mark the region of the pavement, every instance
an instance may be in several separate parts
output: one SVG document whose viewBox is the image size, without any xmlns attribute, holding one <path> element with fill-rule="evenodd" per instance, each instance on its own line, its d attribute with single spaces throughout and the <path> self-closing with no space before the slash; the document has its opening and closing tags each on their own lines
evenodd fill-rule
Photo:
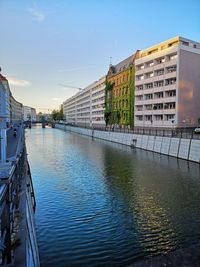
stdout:
<svg viewBox="0 0 200 267">
<path fill-rule="evenodd" d="M 21 131 L 21 127 L 16 126 L 16 127 L 11 128 L 7 130 L 7 159 L 14 157 L 16 155 L 17 149 L 18 144 Z M 13 132 L 15 128 L 17 132 L 16 137 L 13 136 Z M 0 160 L 1 158 L 1 152 L 0 154 Z M 1 143 L 0 145 L 0 150 L 1 148 Z"/>
</svg>

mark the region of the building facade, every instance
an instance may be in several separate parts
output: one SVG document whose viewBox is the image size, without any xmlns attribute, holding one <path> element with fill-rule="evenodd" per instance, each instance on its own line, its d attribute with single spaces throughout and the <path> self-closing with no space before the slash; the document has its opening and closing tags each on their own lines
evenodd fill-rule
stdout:
<svg viewBox="0 0 200 267">
<path fill-rule="evenodd" d="M 23 113 L 22 109 L 23 105 L 20 102 L 16 101 L 11 92 L 10 93 L 10 121 L 11 123 L 15 123 L 22 122 L 23 118 Z"/>
<path fill-rule="evenodd" d="M 135 103 L 134 107 L 135 111 L 134 118 L 134 126 L 137 127 L 192 127 L 196 126 L 200 117 L 200 43 L 195 42 L 181 37 L 175 37 L 152 47 L 139 52 L 138 57 L 135 61 Z"/>
<path fill-rule="evenodd" d="M 134 84 L 135 70 L 134 63 L 138 53 L 137 51 L 136 53 L 126 59 L 122 61 L 116 65 L 110 65 L 108 73 L 106 77 L 105 98 L 105 116 L 107 124 L 115 124 L 123 126 L 127 126 L 131 127 L 133 126 L 134 102 Z"/>
<path fill-rule="evenodd" d="M 36 121 L 36 109 L 31 107 L 25 106 L 23 106 L 23 120 L 26 121 L 32 121 L 30 122 Z"/>
<path fill-rule="evenodd" d="M 9 86 L 8 81 L 4 76 L 0 74 L 0 121 L 1 127 L 3 127 L 7 126 L 5 125 L 10 123 L 10 97 L 9 99 L 10 94 L 10 90 Z"/>
<path fill-rule="evenodd" d="M 83 126 L 88 126 L 92 127 L 93 126 L 99 127 L 105 125 L 104 117 L 105 89 L 105 76 L 94 82 L 73 96 L 68 99 L 63 103 L 63 107 L 64 117 L 67 123 Z"/>
</svg>

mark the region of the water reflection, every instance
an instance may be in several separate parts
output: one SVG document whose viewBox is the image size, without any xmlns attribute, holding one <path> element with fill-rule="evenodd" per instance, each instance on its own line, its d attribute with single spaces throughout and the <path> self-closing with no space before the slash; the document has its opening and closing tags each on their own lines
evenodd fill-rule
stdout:
<svg viewBox="0 0 200 267">
<path fill-rule="evenodd" d="M 87 137 L 52 129 L 45 129 L 35 128 L 27 131 L 27 145 L 37 199 L 37 211 L 36 218 L 37 230 L 42 266 L 126 266 L 144 257 L 167 252 L 181 246 L 186 246 L 196 242 L 200 239 L 199 225 L 200 221 L 199 207 L 200 193 L 199 165 L 186 163 L 188 162 L 140 150 L 133 150 L 124 146 L 100 140 L 93 140 Z"/>
</svg>

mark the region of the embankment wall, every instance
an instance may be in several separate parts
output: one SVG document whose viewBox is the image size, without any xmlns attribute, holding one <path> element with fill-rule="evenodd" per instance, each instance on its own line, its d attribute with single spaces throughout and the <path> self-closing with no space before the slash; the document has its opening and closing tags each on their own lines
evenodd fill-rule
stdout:
<svg viewBox="0 0 200 267">
<path fill-rule="evenodd" d="M 66 125 L 56 124 L 56 128 L 92 137 L 122 144 L 129 146 L 134 146 L 137 148 L 152 151 L 158 153 L 167 155 L 183 159 L 196 162 L 200 164 L 200 140 L 169 137 L 154 136 L 146 135 L 125 133 L 108 131 L 93 130 L 91 129 L 75 127 Z"/>
</svg>

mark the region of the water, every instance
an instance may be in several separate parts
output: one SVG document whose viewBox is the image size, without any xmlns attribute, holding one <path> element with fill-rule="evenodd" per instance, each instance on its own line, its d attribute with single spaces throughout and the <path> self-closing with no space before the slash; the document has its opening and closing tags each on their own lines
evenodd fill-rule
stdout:
<svg viewBox="0 0 200 267">
<path fill-rule="evenodd" d="M 44 129 L 38 127 L 26 131 L 26 141 L 31 168 L 37 203 L 36 218 L 36 227 L 41 263 L 42 267 L 68 267 L 79 266 L 83 267 L 98 266 L 126 266 L 142 259 L 153 255 L 164 254 L 175 249 L 197 243 L 200 239 L 200 214 L 199 210 L 200 196 L 200 172 L 199 165 L 149 152 L 140 150 L 133 150 L 128 147 L 71 133 L 49 128 Z"/>
</svg>

